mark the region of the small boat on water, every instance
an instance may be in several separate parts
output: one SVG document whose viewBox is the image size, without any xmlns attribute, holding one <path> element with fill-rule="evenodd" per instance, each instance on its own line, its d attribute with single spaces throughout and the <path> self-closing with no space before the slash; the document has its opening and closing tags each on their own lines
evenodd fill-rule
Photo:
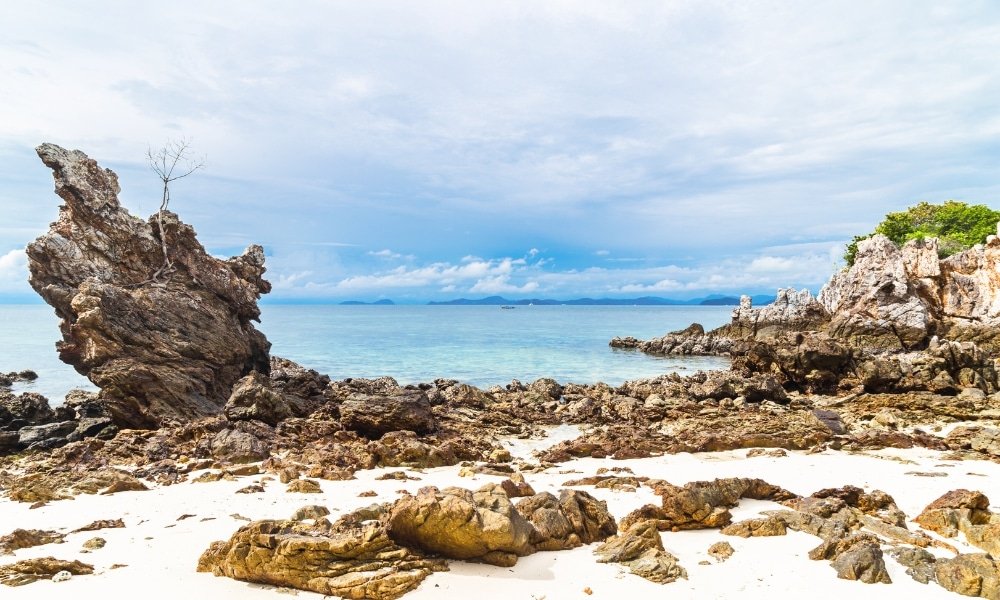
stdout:
<svg viewBox="0 0 1000 600">
<path fill-rule="evenodd" d="M 516 308 L 516 306 L 508 305 L 502 305 L 501 308 L 503 310 L 511 310 Z"/>
</svg>

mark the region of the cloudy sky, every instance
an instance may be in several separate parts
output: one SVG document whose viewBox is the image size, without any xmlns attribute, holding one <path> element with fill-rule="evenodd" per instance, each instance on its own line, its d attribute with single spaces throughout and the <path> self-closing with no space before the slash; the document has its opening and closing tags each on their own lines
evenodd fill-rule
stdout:
<svg viewBox="0 0 1000 600">
<path fill-rule="evenodd" d="M 30 299 L 23 248 L 57 216 L 50 175 L 31 150 L 43 140 L 82 150 L 120 174 L 124 205 L 145 217 L 157 208 L 157 180 L 143 162 L 146 148 L 184 137 L 206 158 L 206 169 L 174 185 L 172 206 L 215 254 L 236 254 L 251 241 L 265 245 L 275 300 L 420 300 L 460 297 L 697 296 L 712 293 L 772 292 L 779 286 L 819 288 L 837 266 L 844 241 L 873 227 L 884 213 L 922 201 L 962 200 L 1000 206 L 1000 9 L 996 2 L 847 1 L 827 2 L 710 1 L 382 2 L 72 2 L 4 0 L 0 13 L 0 299 Z"/>
</svg>

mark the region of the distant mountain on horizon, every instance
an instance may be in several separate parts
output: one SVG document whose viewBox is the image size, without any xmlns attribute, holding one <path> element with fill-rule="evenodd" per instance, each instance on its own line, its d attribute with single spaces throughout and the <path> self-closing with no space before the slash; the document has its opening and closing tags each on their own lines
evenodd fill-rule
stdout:
<svg viewBox="0 0 1000 600">
<path fill-rule="evenodd" d="M 338 304 L 343 305 L 395 305 L 395 302 L 390 299 L 381 299 L 376 301 L 370 302 L 359 301 L 353 300 L 343 301 Z"/>
<path fill-rule="evenodd" d="M 592 305 L 625 306 L 721 306 L 738 305 L 740 298 L 736 296 L 729 296 L 714 294 L 705 297 L 683 300 L 649 296 L 622 299 L 616 298 L 581 298 L 565 300 L 545 299 L 509 299 L 499 296 L 492 296 L 479 299 L 472 299 L 462 298 L 445 301 L 429 301 L 427 305 L 512 305 L 516 306 L 537 305 L 570 305 L 585 306 Z M 752 296 L 754 306 L 769 304 L 774 301 L 774 296 L 762 295 Z"/>
</svg>

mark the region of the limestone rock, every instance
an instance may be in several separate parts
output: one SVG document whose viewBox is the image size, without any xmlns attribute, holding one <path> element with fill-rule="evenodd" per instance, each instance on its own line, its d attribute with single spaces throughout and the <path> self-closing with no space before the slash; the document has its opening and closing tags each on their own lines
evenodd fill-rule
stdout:
<svg viewBox="0 0 1000 600">
<path fill-rule="evenodd" d="M 260 246 L 251 246 L 240 256 L 221 261 L 208 254 L 196 239 L 194 230 L 168 211 L 162 216 L 168 252 L 175 271 L 155 282 L 150 279 L 165 261 L 155 215 L 148 223 L 131 215 L 118 203 L 118 177 L 79 151 L 68 151 L 50 143 L 36 148 L 43 162 L 53 170 L 57 193 L 65 203 L 49 231 L 27 246 L 31 285 L 60 316 L 63 340 L 57 345 L 60 357 L 96 384 L 118 425 L 149 426 L 168 420 L 184 420 L 220 413 L 234 382 L 251 371 L 269 372 L 268 341 L 250 324 L 260 316 L 256 300 L 271 287 L 264 279 L 264 254 Z"/>
</svg>

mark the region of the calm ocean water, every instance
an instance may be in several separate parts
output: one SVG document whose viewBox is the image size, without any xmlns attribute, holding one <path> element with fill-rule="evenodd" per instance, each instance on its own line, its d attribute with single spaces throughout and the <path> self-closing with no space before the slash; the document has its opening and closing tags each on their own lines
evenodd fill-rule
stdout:
<svg viewBox="0 0 1000 600">
<path fill-rule="evenodd" d="M 272 342 L 272 353 L 294 360 L 335 379 L 389 375 L 404 383 L 430 381 L 439 377 L 457 379 L 480 387 L 506 383 L 515 378 L 527 383 L 541 377 L 552 377 L 561 382 L 592 383 L 600 380 L 615 385 L 627 380 L 667 373 L 726 368 L 728 360 L 714 357 L 652 357 L 629 351 L 612 350 L 607 344 L 613 336 L 655 337 L 697 321 L 710 329 L 728 321 L 732 307 L 522 306 L 507 311 L 495 306 L 307 306 L 265 305 L 260 327 Z M 92 390 L 94 386 L 57 358 L 53 344 L 59 337 L 58 322 L 51 309 L 43 305 L 0 305 L 0 371 L 33 369 L 41 376 L 35 384 L 22 384 L 16 389 L 37 391 L 58 402 L 74 386 Z"/>
</svg>

